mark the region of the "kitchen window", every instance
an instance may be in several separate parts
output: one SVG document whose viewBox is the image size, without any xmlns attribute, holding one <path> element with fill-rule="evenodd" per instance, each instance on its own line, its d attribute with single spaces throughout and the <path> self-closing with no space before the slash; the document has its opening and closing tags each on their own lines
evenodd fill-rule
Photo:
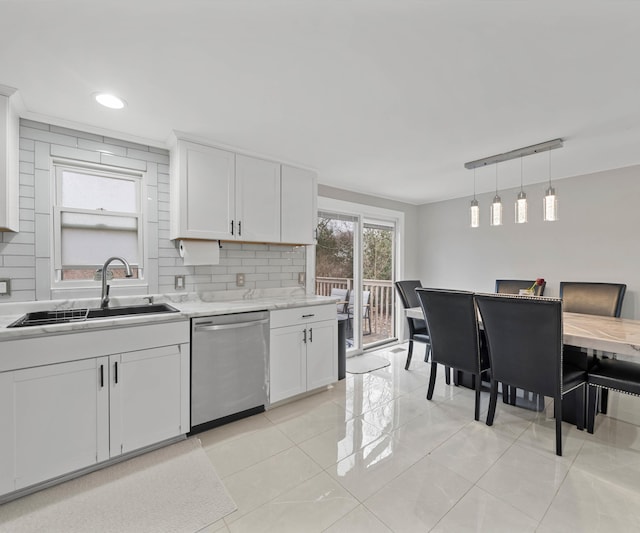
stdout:
<svg viewBox="0 0 640 533">
<path fill-rule="evenodd" d="M 143 260 L 143 230 L 141 202 L 142 173 L 96 166 L 77 166 L 54 161 L 55 181 L 54 230 L 54 283 L 70 287 L 92 286 L 100 280 L 96 272 L 110 256 L 119 256 L 125 258 L 133 268 L 133 278 L 124 280 L 124 268 L 114 263 L 109 269 L 109 276 L 123 284 L 131 283 L 142 278 Z"/>
</svg>

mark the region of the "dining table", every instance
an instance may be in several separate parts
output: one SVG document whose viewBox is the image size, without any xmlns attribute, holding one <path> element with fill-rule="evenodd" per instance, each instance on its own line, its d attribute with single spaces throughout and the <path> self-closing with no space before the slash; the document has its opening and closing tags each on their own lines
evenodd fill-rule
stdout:
<svg viewBox="0 0 640 533">
<path fill-rule="evenodd" d="M 563 344 L 613 354 L 613 357 L 622 356 L 627 359 L 640 358 L 640 320 L 606 316 L 563 312 L 562 316 L 563 338 Z M 563 420 L 575 424 L 574 392 L 567 395 L 563 400 Z M 421 307 L 413 307 L 405 309 L 406 316 L 412 318 L 425 319 Z M 541 410 L 544 406 L 535 401 L 535 405 L 523 403 L 518 400 L 517 404 L 528 409 Z"/>
<path fill-rule="evenodd" d="M 563 344 L 602 351 L 632 357 L 640 357 L 640 320 L 594 315 L 563 312 Z M 405 310 L 406 317 L 425 319 L 421 307 L 413 307 Z"/>
</svg>

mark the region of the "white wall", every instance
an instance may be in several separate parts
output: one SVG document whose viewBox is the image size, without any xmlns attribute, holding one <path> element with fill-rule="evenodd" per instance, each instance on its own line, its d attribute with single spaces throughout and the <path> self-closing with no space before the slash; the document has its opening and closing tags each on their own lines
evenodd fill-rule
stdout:
<svg viewBox="0 0 640 533">
<path fill-rule="evenodd" d="M 489 227 L 489 207 L 494 193 L 477 196 L 481 211 L 481 227 L 473 229 L 469 227 L 469 209 L 470 197 L 420 206 L 418 219 L 419 229 L 419 276 L 425 286 L 483 291 L 493 291 L 496 278 L 531 279 L 542 277 L 547 281 L 545 296 L 558 296 L 560 281 L 620 282 L 628 284 L 622 312 L 623 317 L 640 319 L 640 177 L 640 165 L 560 180 L 553 183 L 559 198 L 559 221 L 551 223 L 542 221 L 542 200 L 546 184 L 525 185 L 529 206 L 529 223 L 521 225 L 514 224 L 514 204 L 518 189 L 499 191 L 504 207 L 504 226 Z"/>
</svg>

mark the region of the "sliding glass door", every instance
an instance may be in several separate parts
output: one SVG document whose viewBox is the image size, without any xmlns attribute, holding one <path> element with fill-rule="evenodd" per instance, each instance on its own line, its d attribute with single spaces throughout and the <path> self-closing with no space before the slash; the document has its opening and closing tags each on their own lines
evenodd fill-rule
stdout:
<svg viewBox="0 0 640 533">
<path fill-rule="evenodd" d="M 321 210 L 318 214 L 318 226 L 315 264 L 316 294 L 339 297 L 337 308 L 339 320 L 345 321 L 348 352 L 357 352 L 395 339 L 395 294 L 393 283 L 395 266 L 396 234 L 396 223 L 392 220 L 376 219 L 352 212 Z"/>
</svg>

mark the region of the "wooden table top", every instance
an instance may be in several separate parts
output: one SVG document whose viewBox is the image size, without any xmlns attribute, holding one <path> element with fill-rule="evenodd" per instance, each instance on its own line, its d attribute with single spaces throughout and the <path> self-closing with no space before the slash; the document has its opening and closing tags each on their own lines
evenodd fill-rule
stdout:
<svg viewBox="0 0 640 533">
<path fill-rule="evenodd" d="M 591 315 L 565 312 L 563 316 L 563 340 L 565 344 L 631 356 L 640 357 L 640 320 Z M 421 307 L 405 309 L 406 317 L 424 319 Z"/>
</svg>

